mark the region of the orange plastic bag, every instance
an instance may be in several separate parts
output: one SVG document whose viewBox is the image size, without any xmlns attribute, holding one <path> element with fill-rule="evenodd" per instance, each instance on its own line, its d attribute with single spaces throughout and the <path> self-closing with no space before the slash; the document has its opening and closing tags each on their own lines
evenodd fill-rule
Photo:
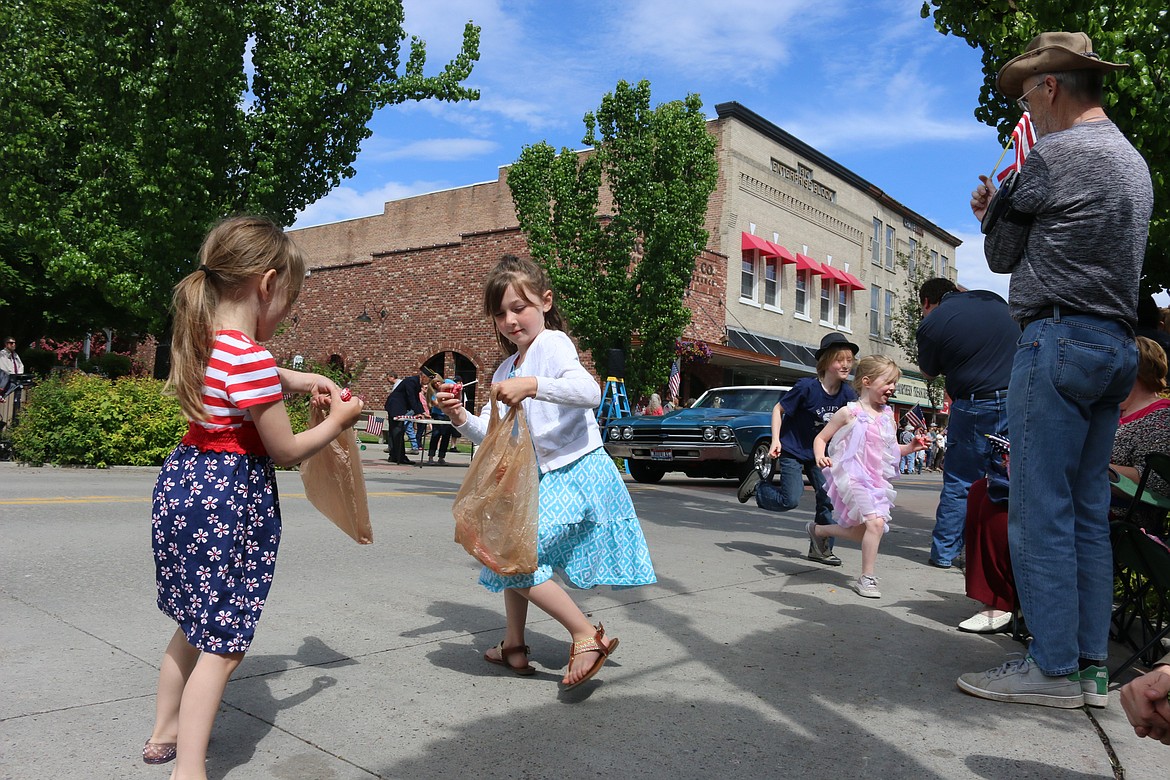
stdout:
<svg viewBox="0 0 1170 780">
<path fill-rule="evenodd" d="M 476 451 L 466 477 L 455 499 L 453 513 L 456 521 L 455 538 L 472 556 L 494 571 L 505 576 L 533 573 L 537 568 L 538 490 L 539 477 L 536 459 L 524 413 L 520 407 L 512 407 L 501 419 L 493 392 L 491 400 L 491 416 L 486 436 Z"/>
<path fill-rule="evenodd" d="M 300 472 L 307 498 L 324 515 L 359 544 L 371 544 L 373 540 L 366 489 L 355 431 L 348 427 L 325 447 L 301 463 Z M 310 406 L 309 427 L 316 427 L 324 418 L 324 411 Z"/>
</svg>

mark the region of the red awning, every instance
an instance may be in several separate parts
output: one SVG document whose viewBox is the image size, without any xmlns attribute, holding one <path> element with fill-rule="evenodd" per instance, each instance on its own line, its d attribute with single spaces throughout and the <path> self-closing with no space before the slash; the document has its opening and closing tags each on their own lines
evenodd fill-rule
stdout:
<svg viewBox="0 0 1170 780">
<path fill-rule="evenodd" d="M 828 264 L 822 264 L 822 269 L 825 275 L 831 278 L 840 284 L 848 286 L 849 282 L 845 274 L 842 270 L 835 268 Z"/>
<path fill-rule="evenodd" d="M 824 272 L 821 265 L 811 258 L 801 253 L 796 253 L 795 257 L 796 261 L 797 270 L 806 270 L 813 274 L 821 274 Z"/>
<path fill-rule="evenodd" d="M 752 250 L 757 250 L 766 256 L 773 257 L 777 255 L 774 249 L 775 245 L 759 237 L 746 232 L 742 232 L 741 245 L 741 249 L 745 251 Z"/>
<path fill-rule="evenodd" d="M 855 290 L 863 290 L 867 288 L 858 278 L 847 272 L 842 272 L 846 278 L 846 283 Z"/>
<path fill-rule="evenodd" d="M 770 256 L 779 257 L 785 265 L 798 262 L 791 252 L 782 246 L 772 242 L 767 242 L 773 251 Z"/>
</svg>

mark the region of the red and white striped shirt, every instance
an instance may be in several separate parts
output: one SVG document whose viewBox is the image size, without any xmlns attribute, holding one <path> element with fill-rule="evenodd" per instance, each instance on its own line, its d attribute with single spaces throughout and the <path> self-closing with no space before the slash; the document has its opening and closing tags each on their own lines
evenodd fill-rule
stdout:
<svg viewBox="0 0 1170 780">
<path fill-rule="evenodd" d="M 191 421 L 183 443 L 210 450 L 262 455 L 266 453 L 249 411 L 249 407 L 282 401 L 282 389 L 274 358 L 269 351 L 241 332 L 233 330 L 217 331 L 202 390 L 203 407 L 209 419 L 205 421 Z"/>
<path fill-rule="evenodd" d="M 253 422 L 248 407 L 282 401 L 282 390 L 274 359 L 269 351 L 239 331 L 227 330 L 217 332 L 202 388 L 203 406 L 209 419 L 200 424 L 210 430 L 238 429 Z"/>
</svg>

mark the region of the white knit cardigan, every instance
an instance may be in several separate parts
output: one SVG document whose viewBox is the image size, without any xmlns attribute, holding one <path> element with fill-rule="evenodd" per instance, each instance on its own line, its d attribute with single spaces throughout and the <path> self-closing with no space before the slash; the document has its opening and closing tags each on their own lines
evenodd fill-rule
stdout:
<svg viewBox="0 0 1170 780">
<path fill-rule="evenodd" d="M 537 396 L 522 402 L 540 469 L 544 473 L 570 464 L 603 444 L 594 412 L 600 401 L 600 388 L 597 382 L 581 364 L 573 343 L 563 331 L 544 329 L 528 348 L 524 362 L 515 370 L 515 376 L 537 377 Z M 457 426 L 459 432 L 478 444 L 486 435 L 490 412 L 490 399 L 478 417 L 469 415 L 463 425 Z M 492 376 L 493 385 L 509 377 L 518 355 L 514 354 L 504 361 Z M 499 403 L 499 414 L 505 414 L 508 406 Z"/>
</svg>

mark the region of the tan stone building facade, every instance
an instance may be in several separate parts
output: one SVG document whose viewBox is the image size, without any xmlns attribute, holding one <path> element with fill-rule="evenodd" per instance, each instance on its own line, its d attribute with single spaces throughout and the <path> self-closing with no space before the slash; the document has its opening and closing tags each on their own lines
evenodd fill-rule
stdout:
<svg viewBox="0 0 1170 780">
<path fill-rule="evenodd" d="M 862 353 L 881 353 L 906 363 L 888 337 L 907 275 L 898 258 L 924 249 L 937 273 L 953 277 L 956 239 L 840 165 L 737 103 L 724 103 L 708 126 L 718 140 L 719 180 L 707 213 L 708 247 L 699 255 L 687 302 L 694 315 L 684 337 L 709 344 L 713 356 L 707 365 L 684 365 L 682 397 L 696 396 L 708 386 L 735 383 L 785 383 L 814 372 L 812 352 L 826 333 L 838 330 L 860 345 Z M 401 376 L 422 365 L 469 380 L 488 377 L 503 358 L 481 305 L 482 279 L 501 254 L 526 252 L 506 183 L 506 168 L 497 180 L 388 202 L 384 214 L 292 231 L 311 257 L 311 271 L 285 330 L 267 344 L 279 361 L 299 354 L 322 362 L 337 354 L 349 365 L 364 365 L 355 387 L 379 407 L 391 372 Z M 913 377 L 907 377 L 905 399 L 916 395 Z"/>
</svg>

